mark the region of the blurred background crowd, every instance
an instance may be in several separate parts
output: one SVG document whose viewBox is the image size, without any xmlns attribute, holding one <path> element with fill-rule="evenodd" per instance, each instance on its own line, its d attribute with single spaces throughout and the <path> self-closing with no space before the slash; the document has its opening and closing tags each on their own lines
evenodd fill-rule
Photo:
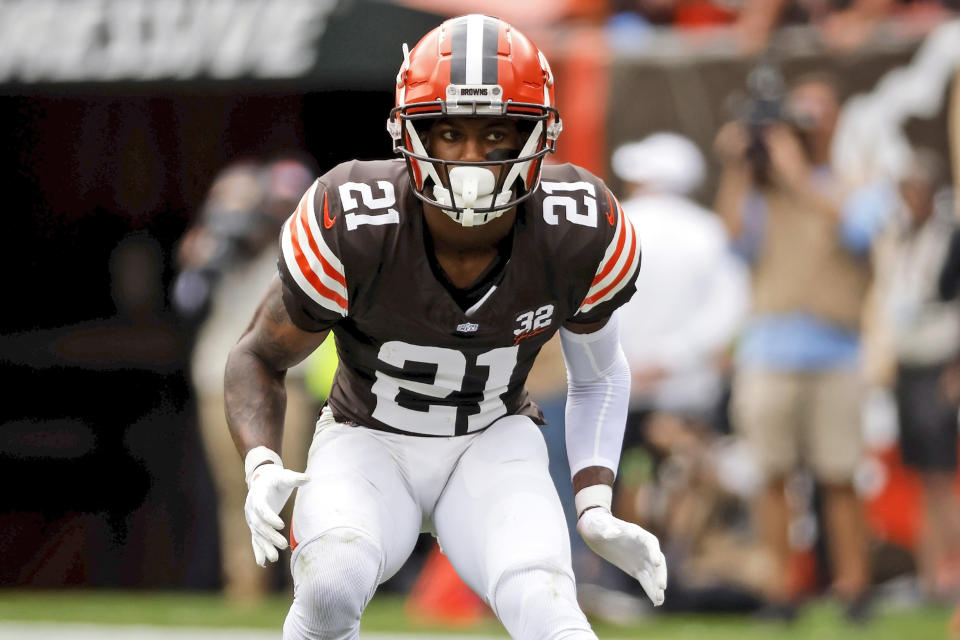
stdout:
<svg viewBox="0 0 960 640">
<path fill-rule="evenodd" d="M 528 33 L 552 61 L 565 128 L 553 162 L 575 162 L 606 179 L 637 229 L 645 254 L 637 294 L 621 313 L 622 341 L 633 372 L 633 394 L 614 510 L 659 535 L 672 572 L 665 611 L 739 611 L 789 623 L 810 597 L 834 598 L 851 623 L 866 622 L 881 599 L 952 606 L 960 599 L 960 482 L 957 471 L 960 388 L 960 213 L 960 3 L 948 0 L 540 0 L 525 2 L 450 0 L 225 1 L 213 4 L 174 1 L 0 0 L 0 144 L 9 210 L 2 242 L 7 302 L 0 323 L 0 368 L 6 389 L 0 436 L 0 478 L 6 487 L 0 510 L 0 585 L 20 587 L 177 588 L 218 591 L 245 603 L 289 586 L 285 571 L 256 568 L 242 518 L 243 469 L 226 432 L 222 407 L 222 364 L 275 268 L 278 229 L 312 179 L 346 159 L 388 157 L 391 148 L 384 128 L 402 41 L 411 44 L 446 16 L 476 11 L 498 15 Z M 408 594 L 410 616 L 467 623 L 490 614 L 459 582 L 426 537 L 407 567 L 384 588 Z M 595 617 L 631 623 L 651 614 L 638 589 L 579 545 L 571 515 L 576 570 L 584 607 Z M 327 344 L 290 375 L 284 459 L 302 469 L 312 424 L 337 363 Z M 553 473 L 561 498 L 573 508 L 563 445 L 564 371 L 557 344 L 549 344 L 528 385 L 545 412 Z"/>
</svg>

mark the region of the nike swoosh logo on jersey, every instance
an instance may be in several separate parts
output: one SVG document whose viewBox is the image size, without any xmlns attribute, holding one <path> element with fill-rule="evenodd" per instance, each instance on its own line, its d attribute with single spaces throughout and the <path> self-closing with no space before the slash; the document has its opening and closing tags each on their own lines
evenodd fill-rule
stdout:
<svg viewBox="0 0 960 640">
<path fill-rule="evenodd" d="M 337 216 L 331 218 L 329 214 L 327 199 L 326 193 L 324 193 L 323 210 L 323 224 L 326 229 L 331 229 L 334 224 L 335 224 Z"/>
<path fill-rule="evenodd" d="M 611 197 L 608 191 L 607 196 L 609 207 L 606 213 L 606 217 L 608 222 L 610 226 L 615 226 L 616 224 L 614 209 L 614 204 Z"/>
</svg>

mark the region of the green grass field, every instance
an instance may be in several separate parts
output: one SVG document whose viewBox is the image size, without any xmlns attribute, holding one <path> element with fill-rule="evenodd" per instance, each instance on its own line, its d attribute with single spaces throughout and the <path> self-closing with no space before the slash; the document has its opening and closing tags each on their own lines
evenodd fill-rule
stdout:
<svg viewBox="0 0 960 640">
<path fill-rule="evenodd" d="M 223 628 L 276 629 L 278 633 L 288 604 L 286 596 L 276 596 L 257 606 L 237 607 L 212 594 L 96 591 L 8 591 L 0 591 L 0 621 L 63 622 Z M 942 640 L 948 638 L 947 626 L 951 611 L 946 608 L 923 607 L 899 610 L 880 606 L 875 619 L 864 627 L 853 627 L 843 621 L 838 610 L 828 602 L 809 606 L 798 621 L 790 627 L 759 623 L 743 616 L 662 614 L 636 626 L 620 627 L 595 622 L 596 633 L 603 639 L 649 638 L 659 640 L 728 640 L 791 639 L 842 640 L 863 638 L 873 640 Z M 507 637 L 501 626 L 493 619 L 467 629 L 416 626 L 404 614 L 402 598 L 386 593 L 376 597 L 366 612 L 362 627 L 366 632 L 395 632 L 427 637 L 432 634 L 457 632 L 465 636 L 480 635 Z"/>
</svg>

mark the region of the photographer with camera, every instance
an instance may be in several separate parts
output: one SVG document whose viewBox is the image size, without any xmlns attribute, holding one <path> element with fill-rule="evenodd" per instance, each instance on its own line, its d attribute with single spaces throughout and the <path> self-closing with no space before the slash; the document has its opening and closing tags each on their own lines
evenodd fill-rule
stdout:
<svg viewBox="0 0 960 640">
<path fill-rule="evenodd" d="M 858 623 L 869 618 L 869 580 L 868 535 L 861 503 L 852 481 L 863 450 L 860 426 L 863 381 L 860 369 L 861 316 L 871 280 L 870 246 L 890 207 L 888 192 L 879 185 L 848 189 L 831 167 L 831 145 L 840 107 L 837 87 L 828 76 L 813 75 L 800 78 L 785 94 L 780 108 L 766 111 L 779 114 L 762 125 L 738 120 L 724 125 L 717 135 L 714 148 L 723 166 L 714 207 L 728 229 L 737 251 L 749 262 L 752 278 L 752 314 L 738 344 L 731 410 L 733 426 L 754 451 L 767 482 L 755 497 L 754 513 L 758 536 L 769 552 L 771 563 L 764 613 L 771 618 L 790 621 L 797 615 L 799 589 L 791 578 L 790 505 L 785 489 L 798 470 L 808 470 L 823 496 L 824 535 L 832 574 L 832 593 L 844 603 L 847 619 Z"/>
<path fill-rule="evenodd" d="M 172 303 L 183 321 L 197 328 L 191 359 L 191 380 L 196 402 L 198 423 L 217 494 L 223 588 L 224 596 L 243 604 L 253 603 L 273 590 L 281 575 L 265 572 L 251 562 L 250 539 L 243 513 L 246 489 L 243 473 L 235 464 L 235 450 L 226 421 L 223 396 L 224 372 L 228 353 L 242 333 L 259 300 L 257 293 L 275 277 L 279 248 L 276 238 L 282 225 L 317 174 L 311 163 L 295 155 L 284 155 L 265 161 L 255 157 L 235 160 L 220 170 L 213 180 L 195 222 L 186 231 L 176 250 L 177 276 L 173 284 Z M 319 355 L 288 372 L 287 387 L 285 458 L 305 464 L 307 448 L 322 398 L 311 386 L 312 377 L 325 375 L 321 368 L 331 365 Z"/>
</svg>

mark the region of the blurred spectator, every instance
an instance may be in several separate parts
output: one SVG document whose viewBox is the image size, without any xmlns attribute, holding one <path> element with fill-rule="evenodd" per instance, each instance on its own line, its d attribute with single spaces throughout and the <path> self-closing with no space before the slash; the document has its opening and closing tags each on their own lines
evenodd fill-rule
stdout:
<svg viewBox="0 0 960 640">
<path fill-rule="evenodd" d="M 761 52 L 773 44 L 773 35 L 778 28 L 794 25 L 810 25 L 816 29 L 824 46 L 840 53 L 861 47 L 888 19 L 914 19 L 929 25 L 945 17 L 950 9 L 957 9 L 957 0 L 613 0 L 610 4 L 610 26 L 624 28 L 628 25 L 635 27 L 670 27 L 685 30 L 723 26 L 731 28 L 737 50 L 749 55 Z"/>
<path fill-rule="evenodd" d="M 175 367 L 178 358 L 186 347 L 186 342 L 178 335 L 172 319 L 164 304 L 162 277 L 163 265 L 163 251 L 157 240 L 145 232 L 134 232 L 121 239 L 111 253 L 109 261 L 110 292 L 116 311 L 115 316 L 58 329 L 55 338 L 41 334 L 45 345 L 49 345 L 56 356 L 69 364 L 108 369 L 127 367 L 168 371 Z"/>
<path fill-rule="evenodd" d="M 793 24 L 821 24 L 833 9 L 834 3 L 830 0 L 743 0 L 734 25 L 734 35 L 738 49 L 745 54 L 752 54 L 760 52 L 770 46 L 773 34 L 778 27 Z M 853 0 L 854 4 L 860 0 Z"/>
<path fill-rule="evenodd" d="M 858 622 L 869 615 L 869 547 L 862 503 L 851 482 L 862 455 L 860 347 L 861 314 L 871 278 L 869 251 L 888 207 L 888 191 L 872 184 L 848 193 L 830 168 L 830 151 L 839 108 L 838 92 L 831 78 L 809 75 L 797 81 L 787 94 L 779 120 L 754 130 L 737 121 L 726 124 L 719 132 L 714 146 L 722 164 L 715 208 L 725 222 L 738 250 L 749 261 L 753 278 L 753 312 L 738 345 L 731 411 L 734 426 L 752 447 L 767 481 L 755 502 L 756 529 L 772 557 L 774 569 L 767 582 L 765 615 L 791 621 L 797 612 L 797 599 L 790 581 L 789 505 L 785 491 L 787 481 L 799 470 L 809 470 L 823 491 L 825 536 L 832 573 L 832 590 L 846 605 L 847 618 Z"/>
<path fill-rule="evenodd" d="M 44 483 L 18 489 L 3 513 L 4 555 L 17 569 L 0 568 L 5 584 L 41 587 L 77 585 L 114 588 L 140 586 L 207 588 L 215 578 L 214 555 L 217 545 L 208 543 L 214 522 L 209 515 L 210 493 L 195 434 L 182 408 L 189 391 L 183 374 L 188 345 L 164 301 L 164 248 L 150 231 L 125 232 L 111 251 L 105 268 L 114 309 L 112 314 L 62 326 L 9 335 L 1 349 L 8 362 L 28 363 L 29 368 L 11 369 L 3 430 L 7 443 L 3 464 L 7 486 L 25 474 L 70 478 L 69 482 Z M 57 389 L 56 399 L 50 398 L 49 389 Z M 108 224 L 99 228 L 109 235 Z"/>
<path fill-rule="evenodd" d="M 730 24 L 736 20 L 743 0 L 685 0 L 678 2 L 674 16 L 674 25 L 681 29 L 690 29 L 706 27 L 711 27 Z"/>
<path fill-rule="evenodd" d="M 899 418 L 901 455 L 905 465 L 919 472 L 923 482 L 925 502 L 925 524 L 917 555 L 917 563 L 922 584 L 929 595 L 936 599 L 960 595 L 960 504 L 954 488 L 957 468 L 957 399 L 947 397 L 950 375 L 960 353 L 960 306 L 939 300 L 938 289 L 940 277 L 951 247 L 960 248 L 960 230 L 949 191 L 941 191 L 935 196 L 944 176 L 943 163 L 934 151 L 920 148 L 915 154 L 899 186 L 902 204 L 896 226 L 878 244 L 878 253 L 884 260 L 882 306 L 896 364 L 895 393 Z"/>
<path fill-rule="evenodd" d="M 885 22 L 894 21 L 903 24 L 911 22 L 924 29 L 928 29 L 937 23 L 949 17 L 951 11 L 956 10 L 960 5 L 956 0 L 856 0 L 845 4 L 829 14 L 820 26 L 824 43 L 831 49 L 841 53 L 858 48 L 871 38 L 876 36 Z"/>
<path fill-rule="evenodd" d="M 499 17 L 518 28 L 527 29 L 537 29 L 545 27 L 555 27 L 564 23 L 588 22 L 602 20 L 607 12 L 606 2 L 599 2 L 595 0 L 527 0 L 520 2 L 513 0 L 393 0 L 394 2 L 437 15 L 452 16 L 477 13 Z"/>
<path fill-rule="evenodd" d="M 607 26 L 614 32 L 638 35 L 653 28 L 674 28 L 685 31 L 700 29 L 731 26 L 738 20 L 743 0 L 610 0 L 610 15 Z"/>
<path fill-rule="evenodd" d="M 231 163 L 216 176 L 196 223 L 186 232 L 179 245 L 176 260 L 179 271 L 173 290 L 174 305 L 184 318 L 200 323 L 192 357 L 191 372 L 203 442 L 217 491 L 221 557 L 225 596 L 245 602 L 257 599 L 274 588 L 277 576 L 257 566 L 253 560 L 243 508 L 246 486 L 226 422 L 223 393 L 224 368 L 229 350 L 239 338 L 259 303 L 258 295 L 275 275 L 279 249 L 279 230 L 317 174 L 305 160 L 286 157 L 271 161 L 241 160 Z M 310 360 L 290 371 L 287 380 L 287 417 L 283 456 L 298 468 L 303 468 L 320 400 L 308 391 L 306 377 L 310 366 L 326 366 Z"/>
<path fill-rule="evenodd" d="M 643 246 L 643 264 L 634 297 L 620 310 L 621 342 L 632 372 L 631 403 L 615 503 L 624 515 L 637 522 L 658 523 L 660 537 L 671 564 L 671 610 L 741 608 L 757 601 L 743 591 L 757 584 L 752 542 L 732 534 L 741 497 L 717 474 L 720 458 L 733 451 L 721 437 L 724 424 L 717 421 L 728 375 L 728 353 L 749 308 L 749 277 L 744 263 L 730 249 L 726 230 L 716 215 L 691 199 L 704 180 L 706 168 L 702 151 L 689 139 L 673 132 L 659 132 L 617 148 L 612 157 L 612 168 L 625 185 L 623 207 Z M 740 480 L 750 484 L 750 466 L 742 465 Z"/>
<path fill-rule="evenodd" d="M 705 163 L 701 152 L 691 140 L 677 134 L 663 132 L 617 148 L 612 158 L 613 171 L 624 181 L 626 190 L 623 208 L 643 242 L 643 267 L 634 297 L 620 312 L 625 329 L 622 344 L 632 370 L 632 410 L 636 413 L 661 411 L 710 425 L 721 397 L 724 357 L 749 307 L 749 281 L 743 262 L 729 250 L 727 233 L 717 216 L 690 199 L 705 177 Z"/>
<path fill-rule="evenodd" d="M 860 47 L 872 36 L 883 22 L 891 18 L 902 19 L 910 15 L 925 14 L 928 21 L 935 20 L 946 15 L 947 9 L 956 8 L 954 0 L 743 0 L 740 12 L 735 23 L 735 31 L 739 49 L 747 54 L 759 52 L 770 45 L 774 29 L 789 24 L 808 24 L 818 28 L 823 44 L 828 48 L 841 53 Z"/>
<path fill-rule="evenodd" d="M 672 26 L 674 19 L 674 14 L 679 0 L 610 0 L 610 11 L 612 15 L 633 15 L 649 25 L 660 26 Z"/>
</svg>

